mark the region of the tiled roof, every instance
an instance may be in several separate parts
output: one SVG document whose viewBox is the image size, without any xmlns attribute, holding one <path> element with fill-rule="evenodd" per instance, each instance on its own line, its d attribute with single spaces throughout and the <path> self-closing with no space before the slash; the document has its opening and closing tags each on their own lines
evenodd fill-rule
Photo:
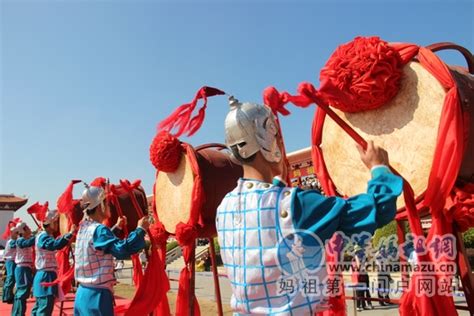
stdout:
<svg viewBox="0 0 474 316">
<path fill-rule="evenodd" d="M 20 208 L 27 203 L 28 199 L 26 198 L 16 196 L 12 194 L 0 194 L 0 211 L 15 211 Z"/>
</svg>

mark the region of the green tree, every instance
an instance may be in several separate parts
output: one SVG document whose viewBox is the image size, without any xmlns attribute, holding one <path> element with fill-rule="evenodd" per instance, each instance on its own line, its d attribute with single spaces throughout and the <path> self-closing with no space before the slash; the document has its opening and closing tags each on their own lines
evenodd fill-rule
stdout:
<svg viewBox="0 0 474 316">
<path fill-rule="evenodd" d="M 395 220 L 392 221 L 386 225 L 376 230 L 373 237 L 372 241 L 372 245 L 373 247 L 377 247 L 379 246 L 379 242 L 383 237 L 387 238 L 392 235 L 397 235 L 397 225 Z"/>
<path fill-rule="evenodd" d="M 474 248 L 474 228 L 471 228 L 463 234 L 464 243 L 466 248 Z"/>
<path fill-rule="evenodd" d="M 166 250 L 167 252 L 177 247 L 178 246 L 178 242 L 176 241 L 170 241 L 172 242 L 168 242 L 166 245 Z"/>
</svg>

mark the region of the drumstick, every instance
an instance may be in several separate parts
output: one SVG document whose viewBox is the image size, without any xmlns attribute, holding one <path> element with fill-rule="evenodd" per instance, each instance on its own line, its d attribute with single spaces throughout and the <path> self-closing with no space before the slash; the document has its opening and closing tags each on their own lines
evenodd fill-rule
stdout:
<svg viewBox="0 0 474 316">
<path fill-rule="evenodd" d="M 361 136 L 346 122 L 339 117 L 328 105 L 319 95 L 316 95 L 307 90 L 303 90 L 302 93 L 318 106 L 338 124 L 342 128 L 349 134 L 349 136 L 365 150 L 367 149 L 367 141 Z"/>
<path fill-rule="evenodd" d="M 301 92 L 324 111 L 345 131 L 365 150 L 367 149 L 367 143 L 365 139 L 361 136 L 350 126 L 337 115 L 320 96 L 316 95 L 305 89 L 304 88 Z M 414 216 L 409 218 L 410 226 L 415 234 L 416 235 L 422 235 L 421 223 L 420 221 L 418 212 L 416 210 L 416 205 L 414 197 L 414 192 L 410 184 L 396 169 L 389 165 L 388 166 L 393 173 L 399 176 L 403 179 L 403 184 L 404 198 L 406 205 L 405 207 L 408 212 Z M 413 223 L 413 218 L 416 220 Z"/>
<path fill-rule="evenodd" d="M 41 228 L 35 217 L 34 218 L 33 214 L 29 214 L 39 229 L 40 228 Z"/>
</svg>

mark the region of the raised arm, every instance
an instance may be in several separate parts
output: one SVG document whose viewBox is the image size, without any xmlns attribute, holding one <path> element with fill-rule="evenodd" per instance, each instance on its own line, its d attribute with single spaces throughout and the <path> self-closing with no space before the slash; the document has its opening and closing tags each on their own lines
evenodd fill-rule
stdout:
<svg viewBox="0 0 474 316">
<path fill-rule="evenodd" d="M 51 250 L 49 251 L 59 250 L 65 247 L 68 243 L 72 236 L 72 233 L 68 233 L 56 239 L 55 239 L 51 236 L 47 234 L 43 234 L 39 237 L 38 242 L 38 247 L 43 248 L 41 249 Z"/>
<path fill-rule="evenodd" d="M 137 253 L 145 247 L 145 229 L 149 226 L 148 219 L 144 218 L 139 221 L 137 229 L 136 229 L 129 234 L 127 238 L 121 240 L 116 237 L 109 228 L 103 225 L 99 225 L 95 231 L 93 236 L 94 248 L 111 254 L 118 259 L 126 259 L 131 255 Z"/>
<path fill-rule="evenodd" d="M 296 229 L 306 229 L 316 234 L 324 241 L 331 237 L 335 231 L 342 231 L 348 236 L 363 232 L 373 233 L 377 228 L 385 225 L 394 218 L 396 211 L 396 200 L 402 191 L 403 183 L 401 178 L 391 173 L 388 167 L 388 154 L 382 149 L 375 146 L 370 142 L 367 150 L 360 149 L 361 159 L 371 171 L 372 178 L 368 183 L 367 192 L 347 199 L 336 197 L 325 197 L 315 190 L 304 191 L 297 189 L 292 197 L 293 222 Z"/>
<path fill-rule="evenodd" d="M 35 242 L 35 237 L 33 236 L 28 239 L 26 239 L 22 237 L 18 238 L 16 244 L 19 248 L 25 248 L 29 247 L 34 246 Z"/>
</svg>

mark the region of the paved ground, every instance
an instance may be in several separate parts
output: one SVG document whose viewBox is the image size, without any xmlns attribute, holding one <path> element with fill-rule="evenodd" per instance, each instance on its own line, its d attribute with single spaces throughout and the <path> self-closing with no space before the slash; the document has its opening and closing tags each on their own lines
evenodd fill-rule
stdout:
<svg viewBox="0 0 474 316">
<path fill-rule="evenodd" d="M 199 300 L 207 300 L 215 302 L 214 284 L 211 272 L 202 272 L 196 274 L 196 294 Z M 381 306 L 376 302 L 374 302 L 374 310 L 365 310 L 361 312 L 354 311 L 354 304 L 352 300 L 347 300 L 346 302 L 348 310 L 347 316 L 356 315 L 364 315 L 368 316 L 373 315 L 390 316 L 399 315 L 398 309 L 398 305 L 385 306 Z M 223 304 L 228 305 L 230 301 L 231 289 L 229 281 L 225 276 L 221 276 L 219 279 L 221 290 L 221 295 Z M 178 279 L 179 275 L 179 271 L 175 270 L 168 271 L 170 279 Z M 466 302 L 463 297 L 457 297 L 455 301 L 457 304 L 466 306 Z M 171 281 L 171 291 L 177 292 L 178 284 L 176 281 Z M 466 316 L 471 315 L 466 311 L 459 311 L 459 316 Z M 352 290 L 348 289 L 346 292 L 346 296 L 353 295 Z M 350 275 L 345 276 L 345 280 L 348 284 L 350 281 Z M 372 291 L 371 296 L 373 297 L 377 297 L 377 293 Z M 391 298 L 399 298 L 400 295 L 391 295 Z M 394 276 L 395 280 L 397 280 L 397 276 Z M 222 274 L 223 270 L 219 269 Z M 225 315 L 232 315 L 230 313 Z"/>
<path fill-rule="evenodd" d="M 196 272 L 196 294 L 201 306 L 201 311 L 203 315 L 216 315 L 217 311 L 212 273 L 208 272 Z M 359 315 L 368 316 L 372 315 L 391 316 L 399 315 L 398 309 L 398 305 L 386 306 L 382 307 L 376 302 L 374 302 L 374 310 L 366 310 L 359 312 L 354 312 L 354 304 L 352 300 L 347 300 L 348 316 Z M 118 275 L 118 281 L 122 284 L 117 287 L 123 287 L 124 293 L 122 296 L 131 298 L 135 290 L 131 283 L 131 261 L 125 261 L 125 267 Z M 224 269 L 219 269 L 220 276 L 219 281 L 221 290 L 221 294 L 225 315 L 232 315 L 229 305 L 231 294 L 231 289 L 229 281 L 224 275 Z M 174 303 L 178 287 L 177 279 L 179 278 L 179 268 L 174 267 L 168 270 L 168 274 L 171 281 L 171 290 L 168 296 L 173 311 L 174 309 Z M 466 306 L 465 298 L 460 296 L 455 299 L 456 304 Z M 468 316 L 470 312 L 464 311 L 459 311 L 459 316 Z M 350 277 L 348 274 L 345 278 L 345 282 L 350 283 Z M 345 292 L 347 296 L 353 295 L 350 289 Z M 394 274 L 392 277 L 397 281 L 400 277 Z M 371 292 L 372 297 L 377 297 L 376 292 Z M 398 298 L 399 295 L 392 294 L 391 298 Z"/>
</svg>

